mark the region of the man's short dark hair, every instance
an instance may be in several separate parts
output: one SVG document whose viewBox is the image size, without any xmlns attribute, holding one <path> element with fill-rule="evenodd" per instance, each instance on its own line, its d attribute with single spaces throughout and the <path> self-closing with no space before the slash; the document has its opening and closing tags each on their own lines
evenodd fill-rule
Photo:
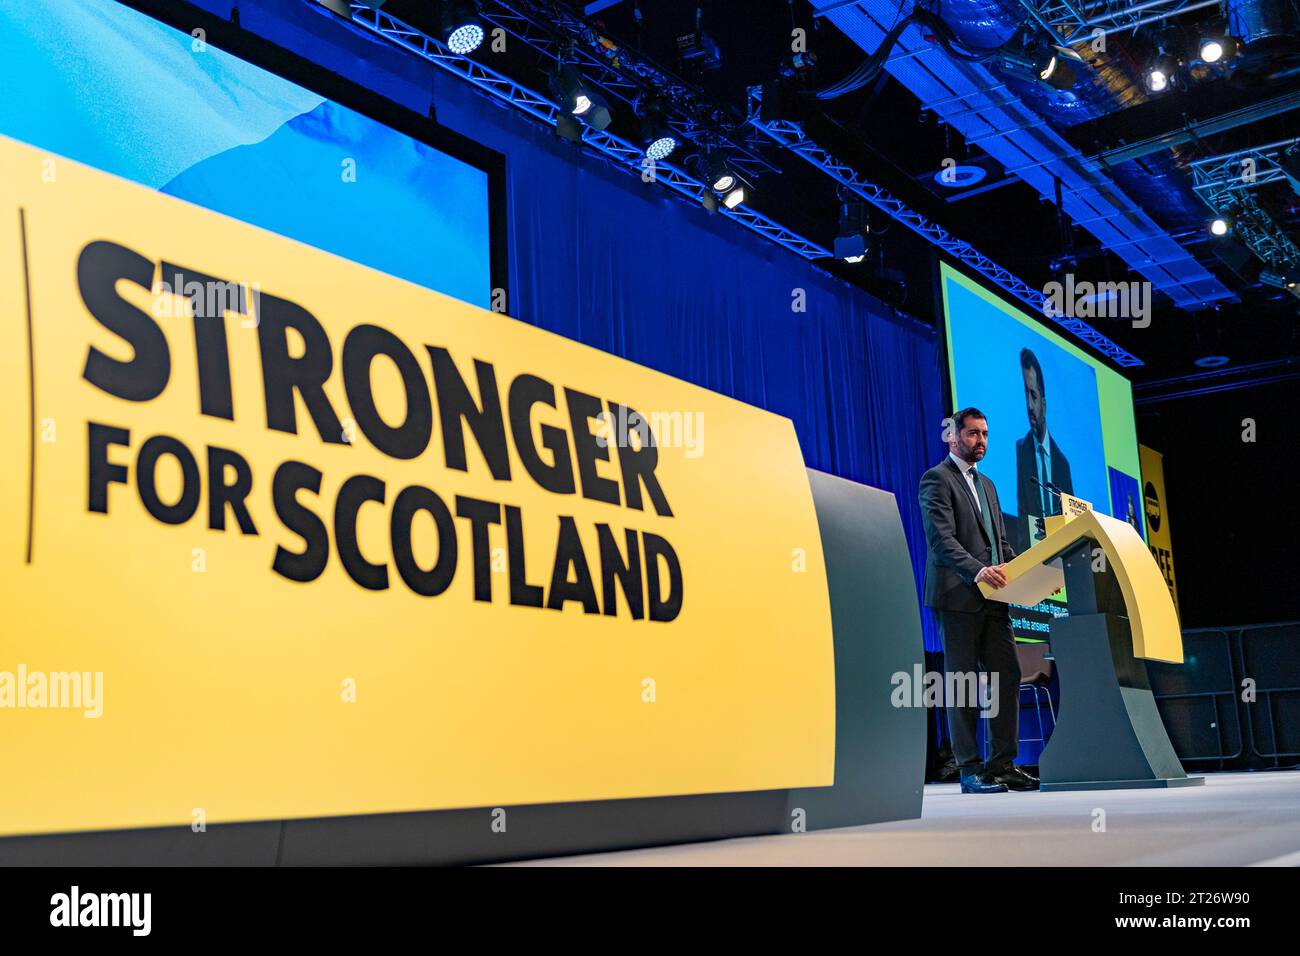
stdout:
<svg viewBox="0 0 1300 956">
<path fill-rule="evenodd" d="M 1033 369 L 1036 375 L 1040 397 L 1045 397 L 1045 385 L 1042 370 L 1036 355 L 1027 347 L 1021 349 L 1020 356 L 1020 365 L 1023 370 Z"/>
<path fill-rule="evenodd" d="M 967 407 L 955 413 L 952 417 L 956 434 L 960 434 L 964 428 L 966 419 L 986 419 L 984 413 L 977 408 L 973 407 Z"/>
</svg>

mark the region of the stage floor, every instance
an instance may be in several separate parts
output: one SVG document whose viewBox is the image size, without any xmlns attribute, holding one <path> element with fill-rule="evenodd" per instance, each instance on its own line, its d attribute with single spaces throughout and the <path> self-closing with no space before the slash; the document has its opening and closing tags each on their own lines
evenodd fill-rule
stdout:
<svg viewBox="0 0 1300 956">
<path fill-rule="evenodd" d="M 956 785 L 926 785 L 922 819 L 806 833 L 737 839 L 531 861 L 510 865 L 651 866 L 888 866 L 892 865 L 959 866 L 1212 866 L 1267 865 L 1300 866 L 1300 771 L 1207 774 L 1205 786 L 1178 789 L 962 795 Z M 1104 812 L 1105 832 L 1093 832 L 1099 809 Z"/>
</svg>

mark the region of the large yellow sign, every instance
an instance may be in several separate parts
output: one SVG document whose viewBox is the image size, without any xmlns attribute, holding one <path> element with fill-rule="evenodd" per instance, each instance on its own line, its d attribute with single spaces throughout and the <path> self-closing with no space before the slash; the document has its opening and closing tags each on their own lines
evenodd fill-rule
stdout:
<svg viewBox="0 0 1300 956">
<path fill-rule="evenodd" d="M 834 697 L 830 611 L 818 528 L 797 439 L 788 420 L 2 137 L 0 144 L 0 432 L 7 463 L 0 477 L 0 765 L 12 770 L 0 792 L 0 833 L 47 832 L 831 785 L 833 781 Z"/>
</svg>

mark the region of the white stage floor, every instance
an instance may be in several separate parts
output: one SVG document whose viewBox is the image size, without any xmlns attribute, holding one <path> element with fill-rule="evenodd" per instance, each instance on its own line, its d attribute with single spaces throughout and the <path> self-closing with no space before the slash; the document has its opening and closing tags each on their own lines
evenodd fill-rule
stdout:
<svg viewBox="0 0 1300 956">
<path fill-rule="evenodd" d="M 510 865 L 651 866 L 1216 866 L 1267 865 L 1300 866 L 1300 771 L 1207 774 L 1204 786 L 1177 789 L 963 795 L 956 784 L 925 786 L 922 819 L 796 834 L 767 836 L 530 861 Z M 1100 819 L 1104 810 L 1104 833 L 1093 822 Z"/>
</svg>

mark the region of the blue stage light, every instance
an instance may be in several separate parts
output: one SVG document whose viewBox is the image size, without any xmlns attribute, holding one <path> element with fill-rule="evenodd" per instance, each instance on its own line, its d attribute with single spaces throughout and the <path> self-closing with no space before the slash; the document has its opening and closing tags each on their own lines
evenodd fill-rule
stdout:
<svg viewBox="0 0 1300 956">
<path fill-rule="evenodd" d="M 448 36 L 447 45 L 452 52 L 459 55 L 467 55 L 477 49 L 483 41 L 485 33 L 482 27 L 474 23 L 468 23 L 455 28 Z"/>
<path fill-rule="evenodd" d="M 483 43 L 486 33 L 475 4 L 464 0 L 445 0 L 441 12 L 441 37 L 452 53 L 463 56 L 472 53 Z"/>
<path fill-rule="evenodd" d="M 664 160 L 674 151 L 677 145 L 676 139 L 670 135 L 665 135 L 652 140 L 646 149 L 646 157 L 654 161 Z"/>
<path fill-rule="evenodd" d="M 641 100 L 637 105 L 637 111 L 642 117 L 640 127 L 640 142 L 644 149 L 646 158 L 656 162 L 667 158 L 678 146 L 679 142 L 674 131 L 669 125 L 662 108 L 657 102 Z"/>
</svg>

